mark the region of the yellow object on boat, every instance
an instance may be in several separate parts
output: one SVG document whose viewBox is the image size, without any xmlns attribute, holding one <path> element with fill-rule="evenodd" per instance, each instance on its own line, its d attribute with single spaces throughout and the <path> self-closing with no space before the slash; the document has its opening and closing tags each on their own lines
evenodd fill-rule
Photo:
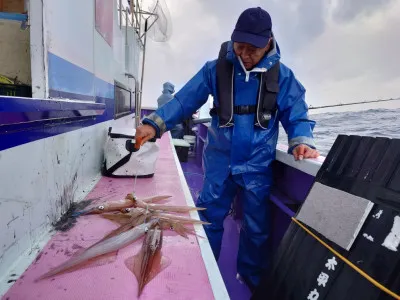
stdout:
<svg viewBox="0 0 400 300">
<path fill-rule="evenodd" d="M 4 76 L 0 75 L 0 83 L 7 84 L 13 84 L 15 83 L 8 78 Z"/>
</svg>

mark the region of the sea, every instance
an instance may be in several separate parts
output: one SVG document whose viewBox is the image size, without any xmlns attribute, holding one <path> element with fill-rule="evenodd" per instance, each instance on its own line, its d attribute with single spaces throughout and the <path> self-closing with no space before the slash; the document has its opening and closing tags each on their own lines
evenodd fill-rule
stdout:
<svg viewBox="0 0 400 300">
<path fill-rule="evenodd" d="M 322 156 L 326 156 L 339 134 L 379 137 L 400 138 L 400 109 L 387 109 L 379 108 L 360 111 L 336 112 L 313 114 L 308 117 L 315 121 L 314 136 L 317 148 Z M 279 137 L 279 143 L 287 145 L 287 135 L 281 126 Z"/>
</svg>

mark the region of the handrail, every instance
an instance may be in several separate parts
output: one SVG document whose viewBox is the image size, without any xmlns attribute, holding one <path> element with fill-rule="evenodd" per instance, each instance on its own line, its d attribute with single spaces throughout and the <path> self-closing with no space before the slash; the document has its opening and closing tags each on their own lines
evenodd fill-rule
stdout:
<svg viewBox="0 0 400 300">
<path fill-rule="evenodd" d="M 0 96 L 0 133 L 4 131 L 9 131 L 10 127 L 30 125 L 31 126 L 36 123 L 53 122 L 64 120 L 80 120 L 90 118 L 94 118 L 103 115 L 105 108 L 105 104 L 82 101 L 75 101 L 61 100 L 28 98 L 14 97 Z"/>
<path fill-rule="evenodd" d="M 288 146 L 282 144 L 278 144 L 276 150 L 276 160 L 310 175 L 315 176 L 316 176 L 326 157 L 322 156 L 321 156 L 315 159 L 305 159 L 301 161 L 295 161 L 293 155 L 291 155 L 287 153 L 288 149 Z"/>
</svg>

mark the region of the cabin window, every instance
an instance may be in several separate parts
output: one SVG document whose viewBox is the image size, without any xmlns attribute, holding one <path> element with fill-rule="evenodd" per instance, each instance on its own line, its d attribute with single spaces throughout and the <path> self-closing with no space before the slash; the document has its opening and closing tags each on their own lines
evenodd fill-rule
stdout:
<svg viewBox="0 0 400 300">
<path fill-rule="evenodd" d="M 29 5 L 27 0 L 0 0 L 0 89 L 0 96 L 9 96 L 32 97 L 32 90 L 30 48 L 30 28 L 28 24 L 28 9 Z"/>
<path fill-rule="evenodd" d="M 127 88 L 120 83 L 116 82 L 115 85 L 115 119 L 125 116 L 131 113 L 132 103 L 132 94 L 131 90 Z"/>
<path fill-rule="evenodd" d="M 107 0 L 95 0 L 95 28 L 97 31 L 104 39 L 109 45 L 111 47 L 113 47 L 113 5 L 111 1 Z"/>
</svg>

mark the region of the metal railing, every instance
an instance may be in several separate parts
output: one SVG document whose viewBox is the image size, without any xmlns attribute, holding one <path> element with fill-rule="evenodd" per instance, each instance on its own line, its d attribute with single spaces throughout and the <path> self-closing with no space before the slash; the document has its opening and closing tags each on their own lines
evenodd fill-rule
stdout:
<svg viewBox="0 0 400 300">
<path fill-rule="evenodd" d="M 140 77 L 140 86 L 137 90 L 136 105 L 136 126 L 138 126 L 140 121 L 142 97 L 143 91 L 143 85 L 144 69 L 146 53 L 146 39 L 148 30 L 155 24 L 158 19 L 158 15 L 153 12 L 146 11 L 142 9 L 142 1 L 136 0 L 127 0 L 129 5 L 124 8 L 122 0 L 117 0 L 117 10 L 119 17 L 119 26 L 121 31 L 125 26 L 125 44 L 127 49 L 129 46 L 128 38 L 129 36 L 128 30 L 133 28 L 133 35 L 134 33 L 133 41 L 139 41 L 139 48 L 143 51 L 142 60 L 142 67 Z M 149 17 L 154 17 L 152 22 L 148 22 Z M 130 64 L 126 61 L 126 67 Z M 127 59 L 128 55 L 126 57 L 127 61 Z"/>
</svg>

